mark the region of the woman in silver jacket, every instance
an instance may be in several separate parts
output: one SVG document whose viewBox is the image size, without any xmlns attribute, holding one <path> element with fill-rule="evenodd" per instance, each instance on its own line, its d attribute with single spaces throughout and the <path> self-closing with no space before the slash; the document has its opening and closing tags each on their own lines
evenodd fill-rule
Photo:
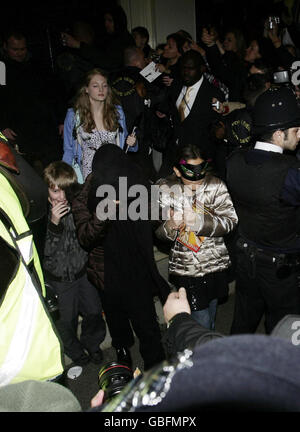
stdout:
<svg viewBox="0 0 300 432">
<path fill-rule="evenodd" d="M 238 220 L 232 201 L 225 184 L 222 180 L 212 175 L 209 161 L 204 160 L 197 146 L 187 146 L 182 148 L 176 164 L 173 169 L 175 174 L 158 181 L 159 189 L 159 203 L 164 222 L 157 228 L 156 234 L 159 239 L 173 241 L 169 258 L 169 280 L 176 288 L 185 287 L 192 312 L 192 316 L 202 325 L 207 328 L 214 329 L 218 299 L 225 297 L 228 292 L 227 268 L 231 265 L 230 258 L 223 237 L 234 229 L 237 224 Z"/>
</svg>

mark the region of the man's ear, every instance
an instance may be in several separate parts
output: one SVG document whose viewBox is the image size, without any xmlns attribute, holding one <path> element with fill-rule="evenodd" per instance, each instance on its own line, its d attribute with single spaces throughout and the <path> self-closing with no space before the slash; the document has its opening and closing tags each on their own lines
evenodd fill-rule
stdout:
<svg viewBox="0 0 300 432">
<path fill-rule="evenodd" d="M 272 137 L 271 142 L 277 145 L 281 142 L 282 136 L 284 134 L 283 131 L 279 130 L 277 130 L 273 133 Z"/>
<path fill-rule="evenodd" d="M 173 170 L 177 177 L 180 178 L 182 176 L 179 170 L 174 166 L 173 165 Z"/>
</svg>

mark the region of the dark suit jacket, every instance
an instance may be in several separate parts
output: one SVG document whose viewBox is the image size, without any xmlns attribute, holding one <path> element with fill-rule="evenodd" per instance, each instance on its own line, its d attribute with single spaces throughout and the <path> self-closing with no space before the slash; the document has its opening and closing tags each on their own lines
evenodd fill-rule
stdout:
<svg viewBox="0 0 300 432">
<path fill-rule="evenodd" d="M 178 83 L 170 88 L 170 92 L 173 108 L 173 114 L 175 133 L 178 145 L 181 146 L 188 144 L 197 145 L 204 153 L 204 157 L 214 157 L 215 151 L 214 145 L 209 138 L 210 130 L 211 125 L 221 119 L 221 116 L 213 110 L 211 105 L 213 96 L 214 97 L 221 101 L 224 101 L 224 97 L 221 91 L 209 83 L 205 77 L 203 77 L 203 81 L 198 92 L 191 110 L 189 114 L 182 123 L 176 106 L 176 102 L 183 86 Z"/>
</svg>

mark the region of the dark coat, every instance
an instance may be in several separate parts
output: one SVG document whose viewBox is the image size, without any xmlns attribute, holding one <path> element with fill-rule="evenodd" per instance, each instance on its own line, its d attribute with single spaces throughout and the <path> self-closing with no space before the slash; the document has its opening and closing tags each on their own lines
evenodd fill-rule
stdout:
<svg viewBox="0 0 300 432">
<path fill-rule="evenodd" d="M 6 86 L 0 86 L 1 103 L 0 108 L 0 129 L 11 128 L 17 135 L 16 142 L 19 144 L 20 151 L 26 153 L 26 158 L 30 155 L 34 155 L 44 162 L 45 165 L 54 160 L 58 160 L 62 154 L 62 145 L 58 133 L 58 126 L 61 119 L 61 101 L 59 93 L 55 84 L 55 80 L 52 75 L 47 73 L 29 59 L 22 62 L 18 62 L 5 57 L 3 58 L 6 68 Z"/>
<path fill-rule="evenodd" d="M 179 352 L 183 352 L 186 348 L 193 349 L 197 345 L 201 345 L 215 339 L 224 337 L 225 336 L 215 331 L 211 331 L 199 325 L 195 325 L 195 321 L 190 314 L 184 312 L 178 314 L 174 316 L 167 331 L 164 336 L 164 340 L 167 353 L 168 356 L 171 357 L 175 355 Z"/>
<path fill-rule="evenodd" d="M 223 101 L 224 97 L 221 91 L 209 83 L 205 77 L 203 77 L 203 81 L 190 112 L 183 122 L 180 122 L 179 114 L 176 106 L 176 102 L 182 88 L 180 84 L 175 84 L 173 88 L 171 86 L 170 94 L 173 105 L 173 112 L 175 135 L 178 140 L 178 146 L 189 144 L 195 145 L 205 152 L 205 157 L 214 157 L 215 149 L 209 138 L 209 131 L 212 124 L 220 119 L 220 115 L 213 110 L 211 105 L 213 97 L 217 98 L 218 100 Z"/>
<path fill-rule="evenodd" d="M 242 92 L 247 76 L 248 71 L 243 61 L 238 57 L 236 53 L 232 52 L 227 52 L 223 55 L 220 54 L 219 48 L 215 45 L 206 49 L 207 57 L 212 73 L 222 82 L 228 87 L 229 91 L 229 101 L 240 101 L 242 97 Z"/>
<path fill-rule="evenodd" d="M 43 267 L 45 277 L 51 280 L 62 282 L 63 281 L 75 281 L 85 273 L 85 267 L 87 259 L 87 253 L 80 246 L 77 237 L 72 213 L 69 213 L 61 219 L 58 225 L 52 223 L 49 215 L 45 244 Z"/>
<path fill-rule="evenodd" d="M 102 290 L 104 289 L 104 247 L 103 243 L 106 230 L 108 227 L 109 222 L 100 221 L 97 217 L 95 213 L 92 215 L 87 206 L 88 196 L 90 188 L 91 178 L 91 174 L 87 179 L 80 193 L 76 196 L 72 202 L 72 211 L 77 231 L 79 242 L 83 248 L 89 252 L 89 255 L 87 267 L 87 271 L 88 279 L 98 288 Z"/>
<path fill-rule="evenodd" d="M 139 148 L 137 152 L 132 152 L 129 156 L 131 160 L 140 166 L 143 170 L 148 179 L 153 177 L 154 171 L 150 149 L 153 148 L 158 140 L 158 132 L 157 127 L 158 119 L 155 113 L 159 101 L 164 99 L 165 92 L 157 87 L 155 83 L 149 83 L 140 73 L 140 69 L 133 66 L 127 66 L 121 70 L 112 77 L 112 88 L 117 97 L 120 102 L 125 114 L 127 129 L 130 134 L 134 127 L 138 127 L 135 132 L 138 142 Z M 165 131 L 165 126 L 159 135 L 160 137 Z"/>
<path fill-rule="evenodd" d="M 124 62 L 123 57 L 124 55 L 124 51 L 128 46 L 135 45 L 134 39 L 126 29 L 124 32 L 116 34 L 108 35 L 104 36 L 100 43 L 96 45 L 89 45 L 85 43 L 80 43 L 79 55 L 86 61 L 90 62 L 94 67 L 98 67 L 108 71 L 109 72 L 114 72 L 121 68 Z"/>
<path fill-rule="evenodd" d="M 112 222 L 108 221 L 102 221 L 98 219 L 96 213 L 91 213 L 88 206 L 88 201 L 93 179 L 91 174 L 87 179 L 81 192 L 75 198 L 72 203 L 72 210 L 80 244 L 89 252 L 87 270 L 88 280 L 101 290 L 105 289 L 104 267 L 105 259 L 105 242 Z M 149 252 L 149 248 L 146 244 L 145 251 L 147 257 L 145 261 L 145 266 L 148 264 L 150 268 L 150 273 L 153 281 L 152 292 L 160 297 L 162 302 L 165 302 L 169 292 L 169 287 L 157 270 L 153 256 L 153 249 Z"/>
</svg>

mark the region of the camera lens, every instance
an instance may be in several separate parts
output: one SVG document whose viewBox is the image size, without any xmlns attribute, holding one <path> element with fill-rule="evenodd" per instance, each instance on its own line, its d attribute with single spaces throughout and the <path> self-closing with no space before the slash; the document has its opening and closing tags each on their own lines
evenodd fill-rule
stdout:
<svg viewBox="0 0 300 432">
<path fill-rule="evenodd" d="M 45 300 L 47 308 L 52 318 L 55 322 L 58 321 L 58 320 L 60 316 L 58 304 L 58 298 L 54 291 L 52 287 L 49 283 L 45 282 L 46 293 L 47 293 Z"/>
<path fill-rule="evenodd" d="M 132 369 L 125 365 L 120 364 L 116 362 L 111 362 L 104 365 L 100 370 L 98 375 L 99 381 L 99 386 L 104 392 L 104 401 L 107 402 L 111 400 L 115 396 L 120 393 L 127 384 L 129 382 L 133 379 L 133 373 Z"/>
</svg>

